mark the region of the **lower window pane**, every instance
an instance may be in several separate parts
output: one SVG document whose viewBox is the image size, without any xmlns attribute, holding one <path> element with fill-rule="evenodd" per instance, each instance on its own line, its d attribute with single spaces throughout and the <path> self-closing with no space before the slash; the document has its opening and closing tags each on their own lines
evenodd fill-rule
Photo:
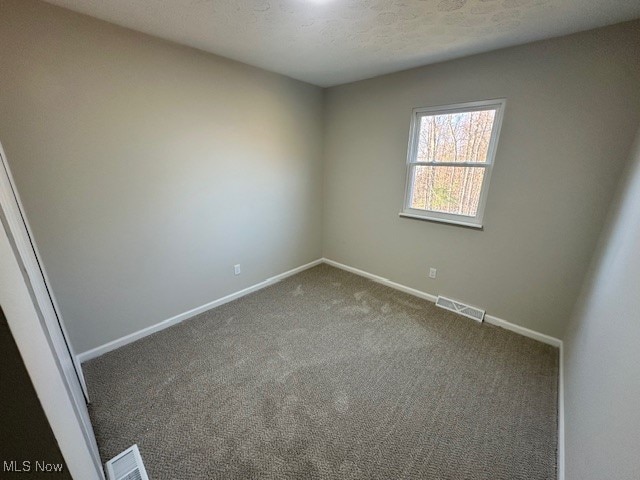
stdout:
<svg viewBox="0 0 640 480">
<path fill-rule="evenodd" d="M 412 191 L 410 207 L 416 209 L 475 217 L 478 210 L 485 169 L 477 167 L 425 166 L 413 166 Z"/>
</svg>

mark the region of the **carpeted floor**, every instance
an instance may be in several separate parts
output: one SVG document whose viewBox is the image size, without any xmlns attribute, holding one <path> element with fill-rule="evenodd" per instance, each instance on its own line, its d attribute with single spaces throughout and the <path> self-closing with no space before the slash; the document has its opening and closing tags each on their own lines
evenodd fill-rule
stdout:
<svg viewBox="0 0 640 480">
<path fill-rule="evenodd" d="M 524 480 L 556 478 L 558 350 L 499 328 L 456 316 L 427 302 L 323 264 L 84 364 L 92 402 L 91 414 L 104 461 L 137 442 L 151 479 L 264 478 L 398 478 Z"/>
</svg>

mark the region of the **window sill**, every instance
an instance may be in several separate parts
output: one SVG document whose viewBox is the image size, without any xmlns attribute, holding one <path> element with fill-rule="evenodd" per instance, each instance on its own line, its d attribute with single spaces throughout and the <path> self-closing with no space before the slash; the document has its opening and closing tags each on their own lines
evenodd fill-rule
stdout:
<svg viewBox="0 0 640 480">
<path fill-rule="evenodd" d="M 481 230 L 483 230 L 482 224 L 460 221 L 431 217 L 401 212 L 400 211 L 399 216 L 401 217 L 420 220 L 425 221 L 448 224 Z"/>
</svg>

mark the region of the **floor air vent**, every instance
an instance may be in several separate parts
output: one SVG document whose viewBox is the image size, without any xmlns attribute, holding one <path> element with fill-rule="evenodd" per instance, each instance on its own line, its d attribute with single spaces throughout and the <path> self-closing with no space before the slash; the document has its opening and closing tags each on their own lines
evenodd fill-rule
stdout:
<svg viewBox="0 0 640 480">
<path fill-rule="evenodd" d="M 482 323 L 485 313 L 485 311 L 441 296 L 437 296 L 436 306 L 449 310 L 477 321 Z"/>
<path fill-rule="evenodd" d="M 148 476 L 146 471 L 137 445 L 133 445 L 106 463 L 107 476 L 109 480 L 149 480 Z"/>
</svg>

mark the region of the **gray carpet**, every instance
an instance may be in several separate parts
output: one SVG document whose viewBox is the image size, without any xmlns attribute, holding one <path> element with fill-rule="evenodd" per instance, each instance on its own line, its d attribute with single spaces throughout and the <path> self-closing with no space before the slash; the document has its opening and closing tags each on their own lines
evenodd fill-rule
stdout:
<svg viewBox="0 0 640 480">
<path fill-rule="evenodd" d="M 438 308 L 427 302 L 329 266 L 321 265 L 84 364 L 92 402 L 90 410 L 104 461 L 137 442 L 151 479 L 262 478 L 401 478 L 523 480 L 556 478 L 558 350 L 491 325 L 481 325 Z"/>
</svg>

